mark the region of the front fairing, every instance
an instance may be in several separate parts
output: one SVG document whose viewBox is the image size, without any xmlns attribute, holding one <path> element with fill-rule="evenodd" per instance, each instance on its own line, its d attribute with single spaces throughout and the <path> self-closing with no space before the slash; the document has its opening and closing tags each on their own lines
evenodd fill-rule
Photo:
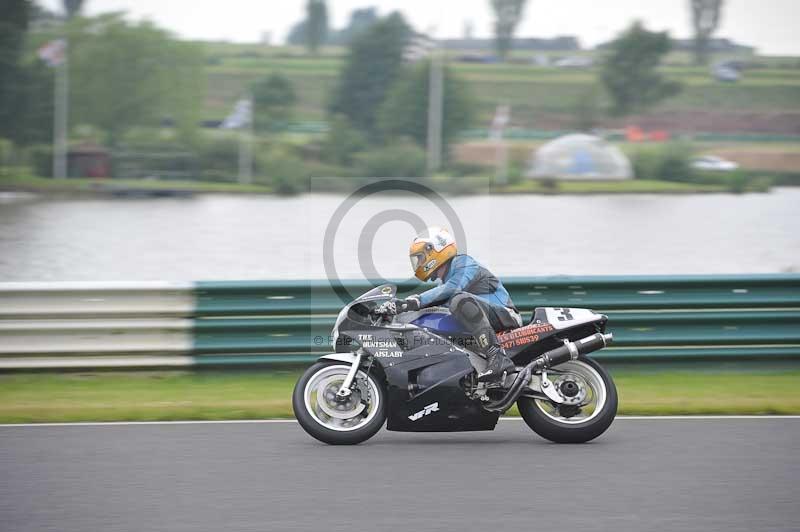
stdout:
<svg viewBox="0 0 800 532">
<path fill-rule="evenodd" d="M 369 322 L 368 317 L 369 311 L 383 302 L 394 298 L 397 290 L 396 285 L 384 284 L 373 289 L 363 294 L 343 308 L 338 315 L 331 333 L 332 343 L 337 352 L 347 352 L 353 350 L 357 337 L 343 337 L 342 331 L 346 331 L 375 328 Z"/>
<path fill-rule="evenodd" d="M 383 286 L 368 292 L 345 307 L 337 319 L 334 335 L 340 340 L 336 342 L 336 351 L 341 354 L 327 357 L 350 356 L 355 360 L 356 356 L 343 354 L 358 350 L 365 355 L 361 362 L 381 377 L 386 385 L 387 401 L 387 430 L 416 431 L 492 430 L 500 414 L 484 411 L 478 399 L 472 398 L 464 391 L 463 380 L 474 371 L 468 352 L 451 342 L 449 336 L 461 330 L 456 320 L 444 309 L 428 309 L 400 315 L 390 322 L 370 320 L 370 311 L 384 301 L 395 297 L 394 287 Z"/>
</svg>

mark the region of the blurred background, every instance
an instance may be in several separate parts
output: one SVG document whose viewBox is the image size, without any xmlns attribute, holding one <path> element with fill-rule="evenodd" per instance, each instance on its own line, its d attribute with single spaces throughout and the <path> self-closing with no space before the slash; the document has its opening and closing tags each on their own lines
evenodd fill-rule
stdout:
<svg viewBox="0 0 800 532">
<path fill-rule="evenodd" d="M 1 13 L 0 109 L 0 280 L 11 281 L 322 278 L 321 238 L 330 216 L 345 195 L 375 177 L 412 177 L 445 194 L 465 226 L 472 251 L 501 275 L 794 272 L 800 267 L 800 168 L 800 43 L 791 30 L 799 8 L 796 2 L 743 0 L 628 1 L 474 0 L 458 2 L 299 0 L 277 4 L 89 0 L 5 0 Z M 399 221 L 380 226 L 369 250 L 385 278 L 408 276 L 404 251 L 413 230 Z M 366 198 L 336 238 L 356 243 L 367 213 L 398 206 L 417 212 L 430 207 L 424 198 Z M 336 247 L 342 276 L 362 276 L 351 247 Z M 427 223 L 448 223 L 430 211 Z M 513 245 L 522 240 L 535 241 L 535 248 Z"/>
<path fill-rule="evenodd" d="M 0 0 L 0 530 L 352 530 L 357 523 L 379 523 L 378 529 L 456 530 L 542 528 L 590 530 L 684 530 L 798 530 L 800 423 L 800 1 L 789 0 Z M 330 331 L 346 298 L 330 289 L 339 277 L 352 297 L 384 279 L 409 279 L 408 251 L 416 223 L 450 226 L 460 245 L 504 281 L 526 322 L 535 307 L 581 307 L 607 314 L 614 344 L 591 355 L 614 375 L 622 418 L 591 446 L 552 446 L 528 431 L 519 420 L 503 419 L 494 433 L 406 434 L 385 431 L 358 448 L 323 448 L 293 423 L 292 391 L 303 369 L 331 350 Z M 379 194 L 352 193 L 378 180 L 387 190 Z M 400 282 L 400 296 L 422 288 L 417 282 Z"/>
<path fill-rule="evenodd" d="M 795 413 L 800 411 L 796 363 L 800 350 L 797 274 L 800 262 L 800 42 L 794 33 L 800 6 L 795 0 L 622 0 L 595 2 L 584 0 L 323 0 L 198 2 L 186 0 L 2 0 L 0 9 L 0 281 L 0 370 L 52 369 L 52 373 L 2 375 L 0 419 L 27 421 L 291 416 L 289 393 L 297 372 L 281 373 L 283 363 L 305 364 L 329 348 L 326 339 L 342 301 L 334 297 L 307 298 L 330 279 L 409 279 L 406 249 L 414 235 L 409 216 L 464 232 L 460 246 L 510 283 L 526 314 L 536 306 L 589 306 L 609 313 L 617 344 L 598 358 L 616 364 L 623 413 Z M 349 194 L 379 178 L 402 178 L 424 186 L 428 193 Z M 737 374 L 696 374 L 695 368 L 739 367 L 746 358 L 752 396 L 741 398 Z M 159 369 L 154 373 L 85 373 L 100 369 Z M 226 370 L 259 366 L 269 370 L 236 375 Z M 609 289 L 597 276 L 624 276 Z M 669 281 L 631 275 L 678 275 Z M 219 373 L 192 372 L 206 367 L 227 369 Z M 682 360 L 692 371 L 674 373 Z M 66 280 L 101 284 L 62 285 Z"/>
</svg>

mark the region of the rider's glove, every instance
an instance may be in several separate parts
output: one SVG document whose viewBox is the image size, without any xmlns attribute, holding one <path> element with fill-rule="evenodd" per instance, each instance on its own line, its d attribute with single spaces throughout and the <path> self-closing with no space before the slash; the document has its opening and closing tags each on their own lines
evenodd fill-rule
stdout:
<svg viewBox="0 0 800 532">
<path fill-rule="evenodd" d="M 419 310 L 421 307 L 420 301 L 418 296 L 411 296 L 405 299 L 400 299 L 396 300 L 397 309 L 398 313 L 405 312 L 409 312 Z"/>
<path fill-rule="evenodd" d="M 398 311 L 395 301 L 390 301 L 383 302 L 376 310 L 376 314 L 383 315 L 387 316 L 392 315 L 396 315 Z"/>
</svg>

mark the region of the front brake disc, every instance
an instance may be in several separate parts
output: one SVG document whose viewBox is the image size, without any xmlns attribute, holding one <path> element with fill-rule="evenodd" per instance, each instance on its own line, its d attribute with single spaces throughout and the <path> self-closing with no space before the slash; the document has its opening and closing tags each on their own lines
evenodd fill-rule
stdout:
<svg viewBox="0 0 800 532">
<path fill-rule="evenodd" d="M 358 415 L 367 407 L 361 400 L 361 391 L 360 387 L 353 389 L 353 393 L 343 401 L 337 400 L 336 393 L 344 379 L 339 375 L 331 375 L 320 382 L 317 386 L 317 404 L 324 413 L 331 417 L 344 420 L 350 419 Z"/>
</svg>

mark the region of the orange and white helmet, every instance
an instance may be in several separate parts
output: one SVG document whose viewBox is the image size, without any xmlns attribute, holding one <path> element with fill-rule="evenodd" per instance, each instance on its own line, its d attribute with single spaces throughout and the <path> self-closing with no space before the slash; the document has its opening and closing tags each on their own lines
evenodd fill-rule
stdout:
<svg viewBox="0 0 800 532">
<path fill-rule="evenodd" d="M 414 239 L 410 248 L 409 255 L 415 276 L 422 281 L 427 281 L 436 269 L 452 259 L 457 253 L 457 247 L 454 239 L 447 230 L 440 227 L 429 227 Z"/>
</svg>

